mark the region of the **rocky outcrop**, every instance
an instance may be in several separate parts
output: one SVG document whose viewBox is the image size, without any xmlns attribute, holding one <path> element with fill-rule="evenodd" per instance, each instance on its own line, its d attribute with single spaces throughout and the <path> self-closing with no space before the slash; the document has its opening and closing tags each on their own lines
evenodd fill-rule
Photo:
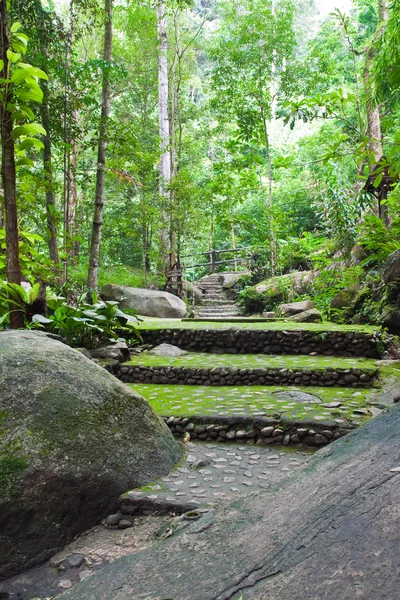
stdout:
<svg viewBox="0 0 400 600">
<path fill-rule="evenodd" d="M 93 358 L 104 359 L 110 359 L 115 360 L 119 362 L 127 362 L 130 358 L 130 352 L 128 347 L 125 342 L 115 342 L 97 348 L 91 351 L 91 355 Z"/>
<path fill-rule="evenodd" d="M 113 301 L 117 301 L 121 309 L 131 309 L 136 311 L 138 315 L 163 318 L 183 318 L 186 314 L 186 305 L 181 299 L 165 291 L 153 290 L 108 284 L 102 288 L 100 294 L 103 300 Z"/>
<path fill-rule="evenodd" d="M 309 299 L 304 301 L 296 302 L 291 303 L 281 304 L 278 309 L 278 314 L 279 314 L 285 317 L 289 317 L 314 309 L 314 305 Z"/>
<path fill-rule="evenodd" d="M 291 321 L 302 323 L 309 323 L 322 322 L 322 316 L 320 312 L 315 308 L 311 308 L 311 309 L 303 311 L 288 318 Z"/>
<path fill-rule="evenodd" d="M 42 333 L 31 331 L 0 332 L 0 579 L 45 560 L 80 533 L 98 522 L 112 510 L 121 492 L 147 483 L 166 473 L 180 457 L 180 449 L 162 420 L 155 414 L 146 401 L 82 354 Z"/>
<path fill-rule="evenodd" d="M 397 250 L 388 257 L 385 264 L 383 269 L 382 278 L 385 284 L 397 283 L 400 288 L 400 250 Z"/>
<path fill-rule="evenodd" d="M 331 308 L 339 310 L 349 308 L 353 305 L 357 298 L 360 294 L 363 288 L 363 286 L 359 284 L 356 284 L 345 289 L 340 292 L 332 299 L 331 304 Z"/>
<path fill-rule="evenodd" d="M 391 333 L 398 334 L 400 333 L 400 308 L 396 306 L 392 305 L 388 305 L 384 308 L 380 318 L 381 322 L 384 327 L 388 329 Z"/>
<path fill-rule="evenodd" d="M 224 508 L 208 513 L 193 524 L 189 523 L 177 533 L 143 551 L 115 561 L 62 596 L 66 600 L 125 600 L 171 598 L 182 600 L 225 600 L 242 598 L 248 600 L 321 600 L 327 598 L 374 600 L 398 598 L 398 562 L 399 498 L 400 406 L 316 454 L 308 466 L 267 491 L 242 497 Z"/>
<path fill-rule="evenodd" d="M 171 357 L 176 357 L 183 356 L 188 354 L 188 351 L 182 350 L 178 347 L 171 344 L 162 344 L 158 346 L 149 351 L 149 354 L 158 356 Z"/>
<path fill-rule="evenodd" d="M 183 290 L 187 298 L 192 299 L 194 299 L 196 305 L 199 301 L 200 303 L 203 297 L 203 293 L 200 288 L 191 282 L 185 280 L 182 283 Z"/>
</svg>

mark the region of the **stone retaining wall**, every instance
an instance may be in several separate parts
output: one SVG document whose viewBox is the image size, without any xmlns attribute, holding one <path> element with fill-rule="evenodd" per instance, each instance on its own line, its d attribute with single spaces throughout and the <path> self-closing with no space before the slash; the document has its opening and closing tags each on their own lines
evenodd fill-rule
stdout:
<svg viewBox="0 0 400 600">
<path fill-rule="evenodd" d="M 381 333 L 374 334 L 355 332 L 346 332 L 334 331 L 318 332 L 305 330 L 285 331 L 248 329 L 212 330 L 164 329 L 166 330 L 140 330 L 144 343 L 154 345 L 168 343 L 178 346 L 183 349 L 204 352 L 235 354 L 297 354 L 308 355 L 314 352 L 324 355 L 348 356 L 376 358 L 380 356 L 380 347 Z"/>
<path fill-rule="evenodd" d="M 326 445 L 350 433 L 352 429 L 348 427 L 332 426 L 325 424 L 296 423 L 290 424 L 263 417 L 247 417 L 228 416 L 212 417 L 214 422 L 210 423 L 210 417 L 196 417 L 186 418 L 170 416 L 162 418 L 176 437 L 181 437 L 188 431 L 192 441 L 197 440 L 215 442 L 235 442 L 262 445 L 281 444 L 285 445 L 294 444 L 300 444 L 312 447 L 318 447 Z"/>
<path fill-rule="evenodd" d="M 331 366 L 324 369 L 314 369 L 308 368 L 304 369 L 270 368 L 240 369 L 236 367 L 226 368 L 215 367 L 211 369 L 182 367 L 157 367 L 118 365 L 114 367 L 114 374 L 125 383 L 200 385 L 228 386 L 233 385 L 289 385 L 298 384 L 303 386 L 346 387 L 370 387 L 377 375 L 378 370 L 353 368 L 347 369 L 335 369 Z"/>
</svg>

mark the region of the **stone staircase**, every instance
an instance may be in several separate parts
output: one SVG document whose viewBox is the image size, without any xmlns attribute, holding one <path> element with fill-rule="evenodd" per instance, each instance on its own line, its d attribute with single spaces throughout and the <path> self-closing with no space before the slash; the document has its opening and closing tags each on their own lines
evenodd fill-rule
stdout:
<svg viewBox="0 0 400 600">
<path fill-rule="evenodd" d="M 196 306 L 198 318 L 204 319 L 227 319 L 240 316 L 237 304 L 233 300 L 229 300 L 223 287 L 223 281 L 221 274 L 217 273 L 205 277 L 197 282 L 197 287 L 203 291 L 204 296 L 200 304 Z"/>
</svg>

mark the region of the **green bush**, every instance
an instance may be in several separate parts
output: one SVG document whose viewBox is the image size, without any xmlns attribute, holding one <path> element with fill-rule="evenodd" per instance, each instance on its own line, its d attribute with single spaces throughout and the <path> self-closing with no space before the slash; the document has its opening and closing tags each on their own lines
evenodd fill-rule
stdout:
<svg viewBox="0 0 400 600">
<path fill-rule="evenodd" d="M 110 284 L 122 285 L 131 287 L 148 288 L 162 288 L 165 282 L 160 276 L 152 273 L 146 275 L 146 279 L 142 270 L 121 264 L 116 265 L 106 266 L 99 267 L 99 289 L 105 285 Z M 87 264 L 82 264 L 76 267 L 70 267 L 69 272 L 69 280 L 84 288 L 87 281 Z"/>
</svg>

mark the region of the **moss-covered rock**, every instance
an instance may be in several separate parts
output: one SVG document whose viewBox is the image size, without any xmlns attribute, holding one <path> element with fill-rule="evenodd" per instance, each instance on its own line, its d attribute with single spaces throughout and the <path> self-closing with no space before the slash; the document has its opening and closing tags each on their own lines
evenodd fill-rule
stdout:
<svg viewBox="0 0 400 600">
<path fill-rule="evenodd" d="M 355 284 L 345 289 L 340 292 L 332 299 L 331 304 L 331 308 L 341 310 L 341 309 L 350 308 L 355 302 L 362 291 L 363 290 L 363 286 L 359 284 Z"/>
<path fill-rule="evenodd" d="M 0 332 L 0 578 L 45 560 L 79 533 L 93 525 L 113 509 L 120 493 L 147 483 L 166 473 L 180 457 L 180 449 L 167 428 L 142 397 L 127 388 L 104 370 L 78 352 L 42 333 L 30 331 Z"/>
</svg>

